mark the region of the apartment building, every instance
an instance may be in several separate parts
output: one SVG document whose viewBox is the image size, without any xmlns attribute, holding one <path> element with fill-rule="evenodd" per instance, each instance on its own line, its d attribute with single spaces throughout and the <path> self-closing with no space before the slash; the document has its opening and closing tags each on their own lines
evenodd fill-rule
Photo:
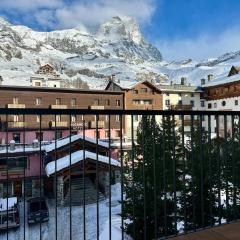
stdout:
<svg viewBox="0 0 240 240">
<path fill-rule="evenodd" d="M 163 110 L 177 110 L 182 111 L 187 110 L 185 111 L 196 110 L 200 110 L 202 105 L 204 104 L 201 100 L 201 96 L 202 92 L 201 88 L 187 84 L 187 80 L 186 78 L 182 78 L 181 80 L 181 84 L 176 84 L 172 83 L 168 85 L 157 85 L 158 89 L 160 90 L 162 94 Z M 184 122 L 185 126 L 185 132 L 189 132 L 190 130 L 191 121 L 190 120 L 190 116 L 185 116 Z M 175 120 L 176 120 L 177 124 L 182 125 L 182 118 L 179 114 Z M 194 119 L 194 123 L 196 123 L 197 119 Z"/>
<path fill-rule="evenodd" d="M 120 91 L 105 91 L 89 90 L 69 89 L 61 88 L 31 87 L 0 86 L 0 108 L 29 108 L 74 109 L 124 109 L 124 93 Z M 99 116 L 98 123 L 97 122 L 97 116 L 85 116 L 84 120 L 82 115 L 60 116 L 41 116 L 43 117 L 38 116 L 20 115 L 8 116 L 8 120 L 5 115 L 0 115 L 0 124 L 1 130 L 0 135 L 1 143 L 8 142 L 13 139 L 16 143 L 24 141 L 23 129 L 25 129 L 25 141 L 29 143 L 35 139 L 48 141 L 54 139 L 57 133 L 57 139 L 69 135 L 71 128 L 72 134 L 82 130 L 83 126 L 83 120 L 85 121 L 86 134 L 90 137 L 96 137 L 98 133 L 99 138 L 107 138 L 109 133 L 108 124 L 108 116 Z M 120 123 L 119 116 L 114 117 L 111 118 L 111 136 L 116 137 L 120 135 Z M 97 124 L 99 130 L 97 134 L 96 130 Z M 40 133 L 40 119 L 41 121 L 41 131 Z M 8 132 L 8 137 L 6 134 L 6 129 Z M 57 132 L 55 132 L 55 127 L 57 128 Z"/>
<path fill-rule="evenodd" d="M 222 111 L 239 111 L 240 109 L 240 67 L 231 66 L 232 67 L 228 74 L 225 74 L 218 78 L 212 79 L 208 78 L 208 82 L 202 81 L 202 87 L 204 92 L 201 98 L 205 99 L 205 105 L 203 110 Z M 223 133 L 224 123 L 224 119 L 221 115 L 219 118 L 219 130 L 220 134 L 225 134 Z M 211 131 L 216 133 L 216 121 L 211 121 Z M 227 121 L 227 127 L 229 132 L 231 132 L 231 120 L 228 116 Z M 206 120 L 204 124 L 207 129 L 209 127 Z"/>
<path fill-rule="evenodd" d="M 128 82 L 127 84 L 121 81 L 117 82 L 111 79 L 105 89 L 107 91 L 124 91 L 124 109 L 129 110 L 163 110 L 162 102 L 162 98 L 161 91 L 154 85 L 148 81 L 137 82 L 131 85 Z M 124 116 L 125 126 L 125 135 L 128 139 L 132 137 L 132 120 L 133 122 L 133 129 L 134 137 L 136 137 L 136 132 L 138 127 L 141 120 L 141 116 L 135 115 L 131 120 L 131 116 L 127 115 L 128 116 Z"/>
</svg>

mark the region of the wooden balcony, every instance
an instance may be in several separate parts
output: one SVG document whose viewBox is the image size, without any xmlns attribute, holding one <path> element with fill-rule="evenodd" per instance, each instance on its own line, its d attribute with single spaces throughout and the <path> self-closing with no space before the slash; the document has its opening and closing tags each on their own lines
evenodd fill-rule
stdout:
<svg viewBox="0 0 240 240">
<path fill-rule="evenodd" d="M 176 105 L 170 105 L 170 109 L 173 110 L 184 110 L 188 111 L 189 110 L 193 110 L 193 106 L 192 105 L 188 105 L 178 104 Z"/>
<path fill-rule="evenodd" d="M 7 108 L 9 108 L 14 109 L 12 108 L 19 109 L 24 109 L 25 108 L 25 104 L 7 104 Z"/>
<path fill-rule="evenodd" d="M 67 109 L 67 105 L 51 105 L 51 109 Z"/>
<path fill-rule="evenodd" d="M 55 127 L 68 127 L 68 122 L 56 122 L 55 121 L 51 122 L 52 125 L 50 126 Z"/>
<path fill-rule="evenodd" d="M 98 121 L 98 128 L 100 129 L 101 128 L 105 128 L 105 122 L 103 121 Z M 91 121 L 91 125 L 90 123 L 92 129 L 96 129 L 97 125 L 97 122 L 95 121 Z"/>
<path fill-rule="evenodd" d="M 93 105 L 88 107 L 90 107 L 90 109 L 97 110 L 104 110 L 105 108 L 105 106 Z"/>
</svg>

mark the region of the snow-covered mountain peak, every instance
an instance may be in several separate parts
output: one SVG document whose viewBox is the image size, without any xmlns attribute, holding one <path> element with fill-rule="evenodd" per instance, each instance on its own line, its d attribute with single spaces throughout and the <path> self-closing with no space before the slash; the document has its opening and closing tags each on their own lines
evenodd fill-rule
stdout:
<svg viewBox="0 0 240 240">
<path fill-rule="evenodd" d="M 133 18 L 125 16 L 117 16 L 99 26 L 99 29 L 97 33 L 97 36 L 103 39 L 113 41 L 127 40 L 135 42 L 136 44 L 140 44 L 144 42 L 143 36 L 142 35 L 140 31 L 139 25 L 137 23 Z"/>
<path fill-rule="evenodd" d="M 2 17 L 0 15 L 0 26 L 10 26 L 11 24 Z"/>
</svg>

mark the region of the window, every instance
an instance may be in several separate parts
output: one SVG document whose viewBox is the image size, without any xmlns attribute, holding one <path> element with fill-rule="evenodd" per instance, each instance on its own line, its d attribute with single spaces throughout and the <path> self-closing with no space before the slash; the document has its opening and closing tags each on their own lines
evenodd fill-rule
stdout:
<svg viewBox="0 0 240 240">
<path fill-rule="evenodd" d="M 76 122 L 77 118 L 76 115 L 71 115 L 71 122 Z"/>
<path fill-rule="evenodd" d="M 190 104 L 193 108 L 194 106 L 194 101 L 192 100 L 191 99 Z"/>
<path fill-rule="evenodd" d="M 14 97 L 13 100 L 13 104 L 19 104 L 19 98 L 18 97 Z"/>
<path fill-rule="evenodd" d="M 169 96 L 169 93 L 166 93 L 166 96 Z"/>
<path fill-rule="evenodd" d="M 106 100 L 105 101 L 105 106 L 110 106 L 110 100 L 108 99 Z"/>
<path fill-rule="evenodd" d="M 165 104 L 166 106 L 170 106 L 170 100 L 165 100 Z"/>
<path fill-rule="evenodd" d="M 40 115 L 37 115 L 36 118 L 36 122 L 39 123 L 40 121 Z"/>
<path fill-rule="evenodd" d="M 133 89 L 133 94 L 138 94 L 138 90 Z"/>
<path fill-rule="evenodd" d="M 56 115 L 56 122 L 61 122 L 61 115 Z"/>
<path fill-rule="evenodd" d="M 100 131 L 94 131 L 94 138 L 98 139 L 100 136 Z"/>
<path fill-rule="evenodd" d="M 116 130 L 116 137 L 119 137 L 117 138 L 121 137 L 121 131 L 120 130 Z"/>
<path fill-rule="evenodd" d="M 222 106 L 226 106 L 226 101 L 222 101 Z"/>
<path fill-rule="evenodd" d="M 62 131 L 56 131 L 56 139 L 58 139 L 62 138 Z"/>
<path fill-rule="evenodd" d="M 212 104 L 210 103 L 208 103 L 208 109 L 211 109 L 212 108 Z"/>
<path fill-rule="evenodd" d="M 108 122 L 109 120 L 109 115 L 105 115 L 105 121 Z"/>
<path fill-rule="evenodd" d="M 120 100 L 116 100 L 116 106 L 121 106 L 121 101 Z"/>
<path fill-rule="evenodd" d="M 41 86 L 41 82 L 35 82 L 35 86 Z"/>
<path fill-rule="evenodd" d="M 77 104 L 76 98 L 72 98 L 71 101 L 71 106 L 75 107 Z"/>
<path fill-rule="evenodd" d="M 109 130 L 105 130 L 105 138 L 109 138 Z"/>
<path fill-rule="evenodd" d="M 194 97 L 194 93 L 191 93 L 191 97 Z"/>
<path fill-rule="evenodd" d="M 28 159 L 27 157 L 23 157 L 19 156 L 21 157 L 17 157 L 1 158 L 0 161 L 0 170 L 2 171 L 6 171 L 7 168 L 9 172 L 13 171 L 21 171 L 25 169 L 27 169 L 28 165 Z"/>
<path fill-rule="evenodd" d="M 15 122 L 19 122 L 19 115 L 14 115 L 13 118 L 14 123 Z"/>
<path fill-rule="evenodd" d="M 139 115 L 134 115 L 133 118 L 135 122 L 138 122 L 139 120 Z"/>
<path fill-rule="evenodd" d="M 147 93 L 147 88 L 141 88 L 141 93 Z"/>
<path fill-rule="evenodd" d="M 13 139 L 15 142 L 16 143 L 20 143 L 20 133 L 13 133 Z"/>
<path fill-rule="evenodd" d="M 235 100 L 235 106 L 239 105 L 238 104 L 238 100 Z"/>
<path fill-rule="evenodd" d="M 177 95 L 181 97 L 183 95 L 181 93 L 177 93 L 179 94 Z"/>
<path fill-rule="evenodd" d="M 56 98 L 56 105 L 61 105 L 61 98 Z"/>
<path fill-rule="evenodd" d="M 116 122 L 120 122 L 120 115 L 116 115 Z"/>
<path fill-rule="evenodd" d="M 99 99 L 94 99 L 94 106 L 99 106 Z"/>
<path fill-rule="evenodd" d="M 140 104 L 140 100 L 134 100 L 131 102 L 135 105 L 139 105 Z"/>
<path fill-rule="evenodd" d="M 43 132 L 36 132 L 36 138 L 39 142 L 42 141 L 43 141 Z"/>
<path fill-rule="evenodd" d="M 41 97 L 37 97 L 36 100 L 36 105 L 41 105 L 42 103 L 42 98 Z"/>
<path fill-rule="evenodd" d="M 205 107 L 205 101 L 201 101 L 201 107 Z"/>
<path fill-rule="evenodd" d="M 179 100 L 178 103 L 180 105 L 182 105 L 183 101 L 182 103 L 182 100 Z"/>
<path fill-rule="evenodd" d="M 214 108 L 217 108 L 217 103 L 214 103 Z"/>
</svg>

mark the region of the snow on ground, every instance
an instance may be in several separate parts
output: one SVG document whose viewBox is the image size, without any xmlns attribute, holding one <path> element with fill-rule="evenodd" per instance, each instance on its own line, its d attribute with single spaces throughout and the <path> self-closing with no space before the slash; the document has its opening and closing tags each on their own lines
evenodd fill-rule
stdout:
<svg viewBox="0 0 240 240">
<path fill-rule="evenodd" d="M 118 200 L 120 200 L 121 192 L 120 184 L 112 185 L 112 229 L 112 239 L 116 240 L 121 239 L 121 219 L 120 215 L 121 210 L 121 206 Z M 57 207 L 57 239 L 61 240 L 65 240 L 70 239 L 70 207 Z M 41 228 L 41 240 L 50 240 L 56 238 L 56 221 L 55 200 L 48 200 L 49 212 L 50 217 L 49 222 L 42 223 Z M 100 240 L 105 240 L 109 239 L 109 199 L 107 199 L 99 203 L 99 232 Z M 97 239 L 97 204 L 86 205 L 86 239 L 91 240 Z M 71 216 L 72 222 L 72 239 L 77 240 L 83 239 L 83 221 L 84 223 L 83 206 L 79 206 L 77 207 L 72 207 L 72 212 Z M 20 228 L 16 229 L 10 229 L 8 233 L 8 240 L 17 240 L 24 239 L 24 225 L 23 218 L 24 220 L 23 202 L 21 202 L 20 207 L 20 211 L 21 221 Z M 40 240 L 40 224 L 32 225 L 29 226 L 27 223 L 27 212 L 26 210 L 25 239 L 28 240 Z M 0 239 L 2 240 L 7 239 L 7 232 L 0 234 Z M 126 236 L 125 239 L 130 240 L 130 238 Z M 27 210 L 27 203 L 26 208 Z"/>
</svg>

